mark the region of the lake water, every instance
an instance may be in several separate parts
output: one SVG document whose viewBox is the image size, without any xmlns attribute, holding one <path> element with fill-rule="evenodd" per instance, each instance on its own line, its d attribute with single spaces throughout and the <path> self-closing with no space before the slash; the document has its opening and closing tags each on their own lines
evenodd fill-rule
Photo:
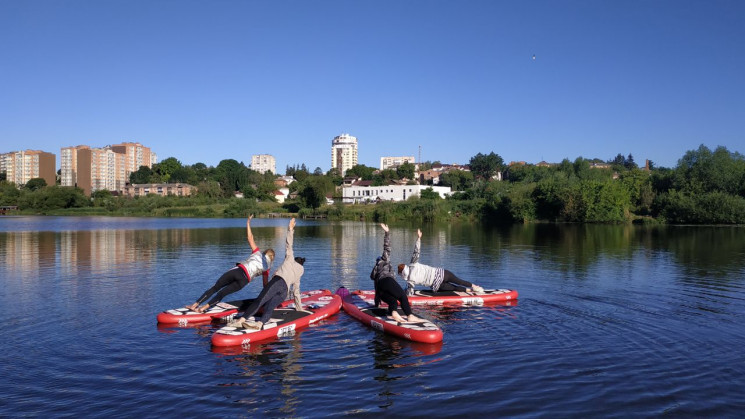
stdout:
<svg viewBox="0 0 745 419">
<path fill-rule="evenodd" d="M 745 414 L 745 227 L 679 227 L 532 225 L 498 229 L 471 225 L 423 225 L 422 262 L 446 268 L 486 288 L 517 288 L 521 297 L 510 306 L 418 308 L 418 312 L 442 326 L 445 341 L 438 345 L 415 344 L 383 335 L 341 313 L 294 336 L 231 351 L 214 351 L 210 343 L 212 324 L 190 328 L 158 328 L 155 318 L 160 311 L 193 302 L 219 275 L 248 254 L 244 220 L 69 217 L 0 217 L 0 313 L 3 324 L 0 416 L 255 417 L 413 417 L 660 417 L 738 417 Z M 302 289 L 372 288 L 368 273 L 382 249 L 382 230 L 373 223 L 300 222 L 296 229 L 295 254 L 307 257 Z M 274 247 L 282 260 L 287 219 L 256 219 L 252 224 L 257 243 L 263 248 Z M 418 226 L 392 225 L 393 259 L 402 262 L 409 260 Z M 258 280 L 232 296 L 246 299 L 261 291 Z"/>
</svg>

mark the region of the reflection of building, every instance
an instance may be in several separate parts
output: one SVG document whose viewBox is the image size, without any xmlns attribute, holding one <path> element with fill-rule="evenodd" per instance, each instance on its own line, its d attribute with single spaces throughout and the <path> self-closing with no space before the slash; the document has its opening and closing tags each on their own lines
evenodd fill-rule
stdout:
<svg viewBox="0 0 745 419">
<path fill-rule="evenodd" d="M 348 134 L 342 134 L 332 139 L 332 158 L 331 165 L 332 169 L 338 169 L 341 175 L 344 176 L 345 172 L 358 164 L 357 138 Z"/>
<path fill-rule="evenodd" d="M 0 262 L 10 269 L 20 272 L 39 272 L 42 277 L 44 272 L 60 270 L 60 273 L 76 275 L 79 270 L 97 269 L 103 272 L 122 272 L 135 263 L 149 260 L 148 252 L 133 252 L 133 242 L 145 242 L 135 236 L 142 234 L 154 234 L 158 232 L 127 230 L 83 230 L 73 231 L 9 232 L 1 236 L 4 240 L 0 245 L 4 250 Z M 153 243 L 159 243 L 156 239 Z"/>
<path fill-rule="evenodd" d="M 125 187 L 123 192 L 127 197 L 144 196 L 150 194 L 155 194 L 161 196 L 169 195 L 184 196 L 189 196 L 192 194 L 194 187 L 188 184 L 179 183 L 169 184 L 164 184 L 130 184 Z"/>
<path fill-rule="evenodd" d="M 360 276 L 358 266 L 361 259 L 371 264 L 375 262 L 375 256 L 365 257 L 382 249 L 382 238 L 378 241 L 370 239 L 371 235 L 376 237 L 379 233 L 376 225 L 370 225 L 363 223 L 341 223 L 328 225 L 330 233 L 330 253 L 328 257 L 331 268 L 330 277 L 335 281 L 342 281 L 332 283 L 332 289 L 343 285 L 349 288 L 356 287 Z M 369 275 L 369 270 L 365 273 Z"/>
<path fill-rule="evenodd" d="M 37 178 L 41 178 L 45 180 L 48 185 L 56 185 L 56 157 L 54 154 L 37 150 L 27 150 L 25 151 L 17 151 L 0 154 L 0 172 L 5 172 L 7 181 L 12 182 L 19 186 L 25 185 L 30 179 Z"/>
<path fill-rule="evenodd" d="M 416 159 L 412 156 L 407 156 L 403 157 L 380 157 L 380 170 L 385 170 L 391 168 L 396 168 L 406 163 L 414 164 Z"/>
<path fill-rule="evenodd" d="M 55 238 L 56 233 L 47 231 L 11 232 L 0 235 L 0 238 L 4 241 L 0 242 L 1 256 L 0 265 L 5 265 L 9 271 L 16 271 L 20 273 L 29 272 L 37 272 L 55 266 L 57 254 L 56 250 L 57 246 Z"/>
<path fill-rule="evenodd" d="M 82 189 L 89 195 L 93 192 L 105 189 L 111 191 L 122 192 L 129 179 L 130 174 L 138 170 L 142 166 L 151 167 L 157 160 L 157 156 L 148 148 L 139 143 L 122 143 L 117 145 L 94 148 L 84 145 L 61 148 L 61 186 L 76 186 Z"/>
<path fill-rule="evenodd" d="M 439 194 L 441 198 L 445 198 L 451 194 L 451 187 L 419 185 L 400 185 L 370 186 L 371 181 L 358 181 L 350 186 L 342 188 L 343 200 L 344 203 L 358 203 L 380 201 L 404 201 L 413 196 L 420 196 L 423 190 L 430 189 Z"/>
<path fill-rule="evenodd" d="M 269 172 L 276 174 L 276 159 L 272 155 L 264 154 L 258 155 L 252 155 L 251 165 L 251 169 L 258 172 L 263 174 Z"/>
</svg>

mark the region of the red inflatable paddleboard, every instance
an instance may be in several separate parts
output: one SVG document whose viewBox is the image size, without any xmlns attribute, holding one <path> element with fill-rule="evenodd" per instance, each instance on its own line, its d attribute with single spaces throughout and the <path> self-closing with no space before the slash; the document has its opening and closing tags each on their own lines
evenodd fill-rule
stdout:
<svg viewBox="0 0 745 419">
<path fill-rule="evenodd" d="M 429 343 L 441 342 L 443 338 L 443 334 L 439 327 L 430 321 L 425 319 L 420 322 L 410 322 L 400 323 L 388 318 L 386 308 L 374 307 L 374 292 L 371 294 L 355 293 L 349 294 L 345 288 L 341 288 L 337 291 L 337 295 L 344 295 L 342 302 L 344 311 L 364 324 L 372 328 L 394 336 L 416 342 Z M 399 308 L 398 312 L 403 316 L 405 315 Z M 422 318 L 415 313 L 415 316 Z M 386 306 L 382 302 L 381 306 Z"/>
</svg>

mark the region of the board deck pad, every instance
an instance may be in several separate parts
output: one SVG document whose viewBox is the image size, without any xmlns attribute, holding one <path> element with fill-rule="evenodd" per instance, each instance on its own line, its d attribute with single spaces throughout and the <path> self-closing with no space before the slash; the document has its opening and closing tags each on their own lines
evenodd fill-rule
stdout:
<svg viewBox="0 0 745 419">
<path fill-rule="evenodd" d="M 171 324 L 181 326 L 187 326 L 191 324 L 207 323 L 217 319 L 230 320 L 242 304 L 249 304 L 253 299 L 239 300 L 227 302 L 221 302 L 212 307 L 204 313 L 200 313 L 189 309 L 185 307 L 167 310 L 158 314 L 157 319 L 158 323 L 165 324 Z"/>
<path fill-rule="evenodd" d="M 264 325 L 262 329 L 267 329 L 274 328 L 299 319 L 313 313 L 310 311 L 298 311 L 293 308 L 280 308 L 274 310 L 270 319 Z M 244 328 L 241 326 L 229 326 L 222 327 L 218 332 L 220 333 L 234 335 L 250 334 L 260 331 L 259 329 Z M 252 316 L 245 319 L 248 321 L 257 321 L 258 319 Z"/>
<path fill-rule="evenodd" d="M 374 317 L 376 317 L 385 322 L 390 324 L 399 326 L 414 330 L 439 330 L 439 328 L 429 320 L 423 319 L 417 322 L 398 322 L 395 320 L 388 318 L 387 309 L 379 307 L 372 307 L 370 308 L 361 309 L 362 312 Z M 402 309 L 397 309 L 397 313 L 403 317 L 406 316 Z"/>
<path fill-rule="evenodd" d="M 413 295 L 407 296 L 411 305 L 434 305 L 453 304 L 479 306 L 486 303 L 512 301 L 517 299 L 518 294 L 516 290 L 500 289 L 486 290 L 482 292 L 451 291 L 434 292 L 431 290 L 415 290 Z M 358 290 L 353 293 L 369 299 L 374 299 L 374 291 L 370 290 Z"/>
<path fill-rule="evenodd" d="M 286 300 L 282 307 L 273 310 L 271 318 L 259 329 L 227 325 L 217 330 L 212 337 L 212 345 L 220 347 L 246 345 L 253 342 L 267 339 L 294 335 L 295 331 L 337 313 L 341 308 L 341 298 L 326 290 L 325 293 L 317 293 L 302 300 L 304 308 L 303 310 L 295 310 L 292 300 Z M 248 317 L 246 321 L 255 321 L 256 317 Z"/>
<path fill-rule="evenodd" d="M 249 299 L 237 300 L 226 302 L 221 302 L 212 307 L 207 311 L 203 313 L 197 312 L 184 307 L 163 311 L 157 315 L 157 322 L 167 326 L 171 325 L 175 326 L 184 327 L 212 322 L 214 320 L 219 320 L 225 322 L 231 321 L 236 313 L 240 310 L 246 308 L 255 299 L 251 298 Z M 300 294 L 302 300 L 304 300 L 323 295 L 331 295 L 330 290 L 311 290 Z M 283 308 L 290 305 L 294 307 L 292 300 L 287 300 L 282 303 Z"/>
</svg>

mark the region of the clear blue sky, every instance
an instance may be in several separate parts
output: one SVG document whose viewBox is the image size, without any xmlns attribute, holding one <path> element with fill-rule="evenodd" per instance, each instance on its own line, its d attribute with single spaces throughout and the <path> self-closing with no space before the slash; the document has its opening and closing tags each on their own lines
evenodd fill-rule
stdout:
<svg viewBox="0 0 745 419">
<path fill-rule="evenodd" d="M 745 152 L 745 0 L 507 1 L 370 0 L 310 1 L 0 0 L 0 152 L 39 148 L 60 155 L 60 147 L 83 144 L 99 147 L 124 141 L 137 141 L 152 148 L 160 158 L 175 157 L 185 164 L 204 163 L 213 167 L 227 157 L 250 164 L 251 154 L 274 154 L 279 174 L 294 163 L 330 170 L 330 140 L 342 132 L 359 137 L 359 163 L 378 167 L 380 155 L 417 155 L 420 144 L 422 160 L 465 164 L 474 154 L 496 152 L 506 161 L 553 162 L 580 157 L 610 159 L 620 153 L 633 155 L 638 164 L 649 158 L 659 166 L 673 167 L 684 153 L 701 145 Z"/>
</svg>

